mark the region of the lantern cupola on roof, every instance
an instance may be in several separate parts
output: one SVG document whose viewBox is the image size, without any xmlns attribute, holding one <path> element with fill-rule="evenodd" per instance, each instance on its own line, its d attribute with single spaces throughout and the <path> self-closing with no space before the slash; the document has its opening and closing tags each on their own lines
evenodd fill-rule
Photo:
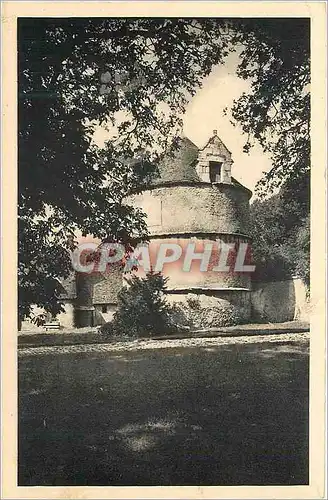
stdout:
<svg viewBox="0 0 328 500">
<path fill-rule="evenodd" d="M 224 144 L 217 134 L 217 130 L 214 130 L 212 136 L 204 147 L 199 150 L 196 170 L 199 177 L 203 182 L 218 183 L 226 183 L 231 184 L 231 168 L 233 161 L 231 157 L 231 153 Z"/>
</svg>

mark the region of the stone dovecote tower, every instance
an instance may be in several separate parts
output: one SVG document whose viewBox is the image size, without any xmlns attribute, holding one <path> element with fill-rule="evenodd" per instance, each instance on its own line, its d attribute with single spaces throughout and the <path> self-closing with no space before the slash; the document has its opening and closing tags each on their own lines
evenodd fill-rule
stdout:
<svg viewBox="0 0 328 500">
<path fill-rule="evenodd" d="M 167 297 L 170 302 L 178 305 L 177 309 L 180 313 L 178 320 L 200 328 L 213 327 L 250 321 L 251 312 L 251 285 L 249 272 L 236 272 L 234 266 L 238 249 L 242 245 L 249 245 L 251 239 L 249 233 L 249 200 L 252 193 L 231 176 L 233 162 L 230 152 L 215 132 L 203 148 L 199 149 L 186 137 L 181 138 L 178 150 L 174 154 L 166 157 L 159 166 L 159 176 L 143 193 L 130 197 L 129 202 L 141 208 L 147 215 L 148 226 L 150 235 L 149 251 L 153 265 L 161 244 L 175 244 L 182 248 L 181 258 L 170 264 L 164 264 L 162 272 L 168 279 Z M 123 283 L 122 273 L 118 268 L 107 276 L 97 273 L 90 275 L 76 275 L 76 296 L 72 302 L 76 326 L 88 326 L 101 324 L 109 320 L 116 306 L 116 295 Z M 202 268 L 200 259 L 193 259 L 186 270 L 184 263 L 187 246 L 193 244 L 195 254 L 203 254 L 209 245 L 213 248 L 206 273 Z M 223 243 L 231 247 L 227 255 L 226 267 L 218 271 L 219 247 Z M 139 269 L 138 274 L 144 275 L 144 270 Z"/>
<path fill-rule="evenodd" d="M 251 314 L 250 285 L 250 274 L 245 272 L 236 272 L 234 266 L 238 249 L 243 243 L 248 248 L 246 257 L 250 263 L 249 245 L 251 240 L 249 232 L 249 201 L 252 193 L 231 176 L 233 162 L 230 152 L 217 135 L 217 131 L 213 131 L 213 135 L 202 149 L 198 149 L 188 138 L 184 137 L 180 140 L 180 147 L 174 156 L 165 158 L 159 167 L 159 176 L 149 189 L 132 197 L 132 202 L 147 214 L 150 237 L 150 254 L 156 254 L 161 243 L 176 243 L 184 249 L 192 242 L 195 246 L 195 252 L 203 252 L 206 244 L 212 244 L 214 249 L 223 242 L 231 246 L 228 256 L 229 271 L 215 271 L 218 263 L 212 262 L 213 271 L 203 272 L 200 268 L 200 260 L 193 261 L 189 271 L 183 270 L 182 257 L 176 264 L 164 265 L 162 273 L 168 277 L 168 298 L 171 303 L 178 303 L 185 316 L 185 320 L 191 321 L 196 327 L 218 326 L 249 321 Z M 210 259 L 220 256 L 214 251 Z"/>
</svg>

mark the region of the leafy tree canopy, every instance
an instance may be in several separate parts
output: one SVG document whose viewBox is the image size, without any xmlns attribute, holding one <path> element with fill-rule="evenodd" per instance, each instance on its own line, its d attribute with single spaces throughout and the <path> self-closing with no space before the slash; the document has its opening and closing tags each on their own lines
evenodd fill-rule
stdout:
<svg viewBox="0 0 328 500">
<path fill-rule="evenodd" d="M 272 167 L 259 182 L 258 189 L 263 195 L 272 189 L 284 185 L 297 192 L 299 184 L 307 183 L 310 169 L 310 53 L 309 20 L 299 19 L 268 19 L 264 20 L 243 20 L 233 39 L 242 45 L 241 60 L 237 70 L 238 76 L 251 81 L 251 91 L 242 95 L 233 105 L 232 114 L 236 122 L 240 123 L 243 130 L 248 136 L 244 149 L 247 153 L 256 139 L 264 149 L 271 155 Z"/>
<path fill-rule="evenodd" d="M 246 150 L 253 138 L 272 154 L 273 168 L 266 178 L 268 182 L 293 180 L 309 171 L 309 146 L 308 129 L 309 99 L 306 91 L 309 77 L 308 22 L 300 19 L 247 21 L 218 19 L 104 19 L 100 18 L 36 19 L 19 19 L 18 89 L 19 93 L 19 298 L 21 315 L 28 314 L 31 302 L 56 312 L 59 289 L 58 278 L 68 274 L 70 266 L 67 250 L 78 228 L 84 234 L 90 233 L 101 239 L 111 238 L 124 241 L 132 237 L 145 237 L 147 231 L 142 213 L 124 204 L 124 199 L 131 190 L 141 190 L 153 174 L 160 154 L 173 142 L 182 124 L 181 117 L 188 101 L 214 66 L 223 62 L 229 51 L 242 47 L 238 73 L 243 78 L 252 78 L 252 92 L 241 97 L 233 106 L 233 118 L 240 122 L 249 139 Z M 118 124 L 117 137 L 100 149 L 91 140 L 97 125 L 110 126 Z M 139 156 L 139 161 L 126 161 Z"/>
<path fill-rule="evenodd" d="M 270 281 L 286 279 L 296 276 L 302 279 L 309 288 L 310 281 L 310 217 L 303 205 L 293 198 L 286 199 L 283 192 L 264 200 L 255 200 L 251 207 L 251 230 L 253 238 L 252 248 L 254 261 L 256 268 L 253 279 L 261 281 Z"/>
</svg>

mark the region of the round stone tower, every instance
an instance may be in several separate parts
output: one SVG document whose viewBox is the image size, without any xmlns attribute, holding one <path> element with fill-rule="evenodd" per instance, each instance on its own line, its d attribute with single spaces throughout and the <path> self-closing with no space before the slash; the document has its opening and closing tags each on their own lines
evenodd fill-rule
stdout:
<svg viewBox="0 0 328 500">
<path fill-rule="evenodd" d="M 168 277 L 167 294 L 169 301 L 176 304 L 181 313 L 180 319 L 192 324 L 196 327 L 221 326 L 249 321 L 251 313 L 250 296 L 250 273 L 240 269 L 240 260 L 246 265 L 250 264 L 249 201 L 252 193 L 231 176 L 232 157 L 229 151 L 215 132 L 204 147 L 200 150 L 187 137 L 181 138 L 179 150 L 172 156 L 166 158 L 159 167 L 159 175 L 150 188 L 139 194 L 132 197 L 133 203 L 147 214 L 150 237 L 149 250 L 150 255 L 156 255 L 164 243 L 168 249 L 172 243 L 182 248 L 181 257 L 173 263 L 164 264 L 162 271 L 164 275 Z M 193 258 L 186 263 L 185 259 L 188 246 L 193 248 Z M 201 257 L 210 251 L 209 259 Z M 237 259 L 239 267 L 235 265 Z"/>
</svg>

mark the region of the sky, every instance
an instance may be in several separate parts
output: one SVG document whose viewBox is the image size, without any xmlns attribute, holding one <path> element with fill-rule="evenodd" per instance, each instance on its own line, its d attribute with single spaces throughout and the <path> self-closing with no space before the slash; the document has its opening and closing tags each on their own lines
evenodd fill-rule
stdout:
<svg viewBox="0 0 328 500">
<path fill-rule="evenodd" d="M 199 147 L 203 147 L 211 136 L 214 130 L 218 130 L 218 135 L 232 154 L 233 163 L 232 168 L 232 175 L 240 182 L 253 191 L 256 183 L 262 176 L 263 172 L 269 170 L 271 165 L 270 158 L 263 151 L 259 145 L 252 147 L 249 154 L 243 153 L 243 147 L 248 137 L 242 133 L 241 128 L 231 124 L 231 115 L 229 111 L 234 100 L 249 89 L 249 83 L 236 76 L 236 69 L 238 58 L 237 54 L 233 53 L 228 58 L 225 65 L 217 66 L 205 80 L 203 86 L 190 101 L 184 117 L 184 134 Z M 223 109 L 228 108 L 227 116 L 224 116 Z"/>
<path fill-rule="evenodd" d="M 234 99 L 238 98 L 241 94 L 249 89 L 249 83 L 236 76 L 236 68 L 238 61 L 238 53 L 231 53 L 223 65 L 215 67 L 209 76 L 204 79 L 203 85 L 190 100 L 183 117 L 184 127 L 183 133 L 200 148 L 204 146 L 208 140 L 213 134 L 213 130 L 218 130 L 218 135 L 232 154 L 233 163 L 232 168 L 232 175 L 240 182 L 254 192 L 255 185 L 262 176 L 264 172 L 270 169 L 270 159 L 263 151 L 259 145 L 252 147 L 249 154 L 243 153 L 243 146 L 246 141 L 246 135 L 242 133 L 241 128 L 230 123 L 231 117 L 229 111 Z M 109 137 L 108 132 L 98 128 L 93 140 L 100 145 Z M 226 106 L 228 110 L 227 116 L 222 112 Z"/>
</svg>

